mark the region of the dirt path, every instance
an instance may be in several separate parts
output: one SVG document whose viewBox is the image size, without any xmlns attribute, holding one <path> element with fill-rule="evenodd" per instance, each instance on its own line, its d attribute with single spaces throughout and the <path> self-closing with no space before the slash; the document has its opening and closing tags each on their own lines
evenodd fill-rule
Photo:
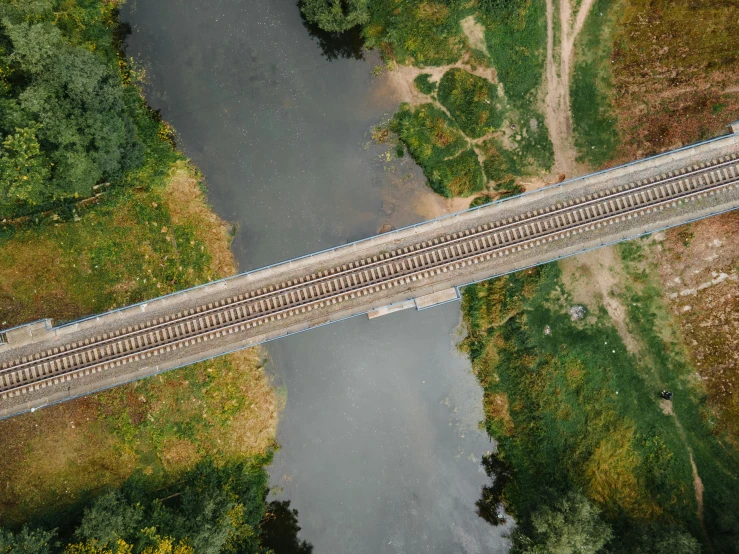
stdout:
<svg viewBox="0 0 739 554">
<path fill-rule="evenodd" d="M 687 438 L 678 418 L 673 409 L 672 402 L 664 399 L 660 401 L 660 407 L 663 413 L 673 417 L 682 440 L 688 451 L 692 472 L 694 489 L 697 503 L 697 516 L 703 533 L 707 540 L 710 552 L 713 552 L 713 550 L 707 530 L 705 526 L 704 515 L 704 486 L 697 470 L 697 467 L 694 461 L 692 450 L 688 444 Z"/>
<path fill-rule="evenodd" d="M 547 34 L 546 79 L 545 117 L 554 149 L 554 172 L 572 176 L 576 168 L 576 152 L 572 135 L 572 120 L 570 106 L 570 86 L 571 70 L 574 60 L 574 45 L 595 0 L 583 0 L 574 21 L 572 17 L 571 0 L 559 0 L 560 32 L 559 56 L 555 56 L 554 31 L 554 0 L 546 0 Z M 558 58 L 559 64 L 554 58 Z"/>
</svg>

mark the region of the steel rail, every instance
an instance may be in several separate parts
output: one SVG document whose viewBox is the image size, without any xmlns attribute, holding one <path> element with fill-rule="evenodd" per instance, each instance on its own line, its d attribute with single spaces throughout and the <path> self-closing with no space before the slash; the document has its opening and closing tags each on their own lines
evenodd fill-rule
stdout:
<svg viewBox="0 0 739 554">
<path fill-rule="evenodd" d="M 521 244 L 547 242 L 547 237 L 554 237 L 549 241 L 570 235 L 574 230 L 593 229 L 606 221 L 636 217 L 639 212 L 649 212 L 663 208 L 665 204 L 676 204 L 692 197 L 706 196 L 739 183 L 739 178 L 734 178 L 727 181 L 713 184 L 707 187 L 685 191 L 656 202 L 646 203 L 585 222 L 578 222 L 569 226 L 557 229 L 546 235 L 521 239 L 514 244 L 498 245 L 464 254 L 438 265 L 423 267 L 417 270 L 393 275 L 385 281 L 359 285 L 351 289 L 343 290 L 335 294 L 267 313 L 261 313 L 252 317 L 211 327 L 196 334 L 182 337 L 128 353 L 73 369 L 67 372 L 61 372 L 33 381 L 26 381 L 0 391 L 0 397 L 5 397 L 24 389 L 38 387 L 47 381 L 66 380 L 77 377 L 81 373 L 87 374 L 100 371 L 99 367 L 113 365 L 118 366 L 128 361 L 159 354 L 162 349 L 168 351 L 180 345 L 184 346 L 232 333 L 238 328 L 242 330 L 259 326 L 265 322 L 280 319 L 282 314 L 292 315 L 299 311 L 311 310 L 312 305 L 322 305 L 344 301 L 341 296 L 367 295 L 375 290 L 369 290 L 385 285 L 391 288 L 400 284 L 407 284 L 415 275 L 429 274 L 433 275 L 475 263 L 474 258 L 487 258 L 506 255 L 512 250 L 522 250 Z"/>
<path fill-rule="evenodd" d="M 253 303 L 295 290 L 317 285 L 338 277 L 352 274 L 359 270 L 365 270 L 406 259 L 416 255 L 512 228 L 516 228 L 607 201 L 614 200 L 648 189 L 663 186 L 675 181 L 702 176 L 739 162 L 739 155 L 729 155 L 730 160 L 723 161 L 713 160 L 698 168 L 671 175 L 653 179 L 633 187 L 638 181 L 628 184 L 613 193 L 602 193 L 594 198 L 581 197 L 565 205 L 557 203 L 551 208 L 538 210 L 536 214 L 511 221 L 501 224 L 500 220 L 492 224 L 481 225 L 469 232 L 465 230 L 453 234 L 451 239 L 443 240 L 445 235 L 423 242 L 428 246 L 414 247 L 406 247 L 409 251 L 396 250 L 387 255 L 378 255 L 379 259 L 363 264 L 366 258 L 357 262 L 350 262 L 355 266 L 345 269 L 333 268 L 319 272 L 324 274 L 312 279 L 273 289 L 262 293 L 247 293 L 240 299 L 236 297 L 220 301 L 218 305 L 198 311 L 198 308 L 191 309 L 186 313 L 181 312 L 170 319 L 160 318 L 152 320 L 133 330 L 115 334 L 85 343 L 70 348 L 63 345 L 57 346 L 58 352 L 43 352 L 38 357 L 24 361 L 19 360 L 0 368 L 0 375 L 68 356 L 68 355 L 113 343 L 128 337 L 143 335 L 154 330 L 168 327 L 200 318 L 205 315 L 222 312 L 227 309 Z M 486 230 L 483 225 L 490 225 Z"/>
</svg>

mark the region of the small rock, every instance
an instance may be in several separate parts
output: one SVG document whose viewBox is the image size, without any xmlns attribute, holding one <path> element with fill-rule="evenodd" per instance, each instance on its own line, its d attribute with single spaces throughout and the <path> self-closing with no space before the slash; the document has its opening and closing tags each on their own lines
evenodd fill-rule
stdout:
<svg viewBox="0 0 739 554">
<path fill-rule="evenodd" d="M 546 335 L 550 335 L 551 333 L 551 327 L 548 325 L 546 325 L 544 329 L 544 334 Z"/>
<path fill-rule="evenodd" d="M 388 223 L 386 223 L 382 225 L 378 231 L 378 234 L 381 234 L 389 232 L 394 230 L 394 227 Z"/>
<path fill-rule="evenodd" d="M 393 214 L 395 210 L 395 204 L 391 202 L 385 201 L 383 201 L 382 207 L 382 211 L 388 216 Z"/>
</svg>

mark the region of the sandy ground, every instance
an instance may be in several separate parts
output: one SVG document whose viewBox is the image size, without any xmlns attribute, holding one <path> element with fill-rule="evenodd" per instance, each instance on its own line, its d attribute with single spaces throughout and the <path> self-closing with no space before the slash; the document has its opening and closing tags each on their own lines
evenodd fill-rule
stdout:
<svg viewBox="0 0 739 554">
<path fill-rule="evenodd" d="M 487 54 L 488 53 L 485 38 L 485 31 L 484 26 L 475 20 L 474 16 L 468 16 L 460 22 L 463 30 L 472 48 L 479 50 Z"/>
<path fill-rule="evenodd" d="M 563 281 L 567 290 L 571 293 L 575 304 L 582 304 L 588 307 L 591 312 L 597 311 L 599 305 L 603 304 L 617 329 L 628 351 L 636 354 L 639 350 L 639 345 L 636 339 L 630 332 L 627 325 L 627 312 L 625 307 L 618 298 L 621 283 L 625 276 L 620 260 L 613 247 L 605 247 L 596 250 L 560 261 Z"/>
</svg>

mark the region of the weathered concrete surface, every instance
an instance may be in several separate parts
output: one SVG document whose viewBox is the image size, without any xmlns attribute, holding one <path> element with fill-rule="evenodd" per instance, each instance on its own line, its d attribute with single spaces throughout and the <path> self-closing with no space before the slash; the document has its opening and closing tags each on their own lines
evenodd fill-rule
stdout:
<svg viewBox="0 0 739 554">
<path fill-rule="evenodd" d="M 549 206 L 554 202 L 562 202 L 713 159 L 739 151 L 739 134 L 726 137 L 604 172 L 572 180 L 498 203 L 456 214 L 281 264 L 243 274 L 123 309 L 58 327 L 34 326 L 31 334 L 23 327 L 6 332 L 7 344 L 0 344 L 0 360 L 19 358 L 58 344 L 79 341 L 126 326 L 135 325 L 197 306 L 205 305 L 252 290 L 294 279 L 384 252 L 396 250 L 443 235 Z M 416 305 L 420 308 L 443 301 L 455 287 L 536 265 L 702 217 L 739 208 L 739 191 L 735 189 L 652 214 L 604 226 L 594 231 L 574 234 L 568 238 L 551 242 L 448 272 L 434 280 L 418 281 L 347 301 L 252 329 L 120 366 L 100 373 L 70 380 L 63 385 L 52 386 L 0 402 L 0 417 L 11 415 L 157 373 L 363 313 L 374 312 L 375 316 L 394 311 L 393 306 L 415 304 L 415 299 L 426 297 Z"/>
</svg>

